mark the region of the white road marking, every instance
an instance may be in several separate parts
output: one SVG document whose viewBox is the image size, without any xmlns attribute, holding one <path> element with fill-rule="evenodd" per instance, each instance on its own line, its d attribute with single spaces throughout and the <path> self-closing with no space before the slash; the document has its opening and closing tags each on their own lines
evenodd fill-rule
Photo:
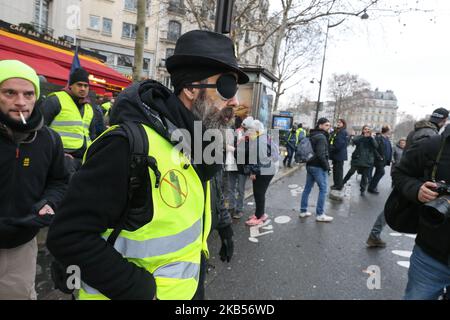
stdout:
<svg viewBox="0 0 450 320">
<path fill-rule="evenodd" d="M 400 233 L 391 233 L 388 235 L 395 237 L 399 237 L 403 235 Z"/>
<path fill-rule="evenodd" d="M 260 242 L 259 241 L 258 239 L 251 237 L 247 238 L 249 239 L 249 241 L 256 243 Z"/>
<path fill-rule="evenodd" d="M 407 258 L 410 258 L 411 254 L 412 256 L 412 251 L 402 250 L 393 250 L 392 253 L 399 256 Z"/>
<path fill-rule="evenodd" d="M 249 240 L 253 242 L 255 242 L 255 241 L 251 239 L 255 239 L 258 237 L 272 233 L 273 233 L 273 230 L 270 230 L 273 228 L 272 225 L 269 225 L 271 221 L 272 220 L 268 219 L 263 224 L 255 226 L 251 226 L 250 229 L 250 235 Z M 265 229 L 269 229 L 269 230 L 264 232 L 260 232 L 261 227 L 262 228 Z"/>
<path fill-rule="evenodd" d="M 297 188 L 299 186 L 296 184 L 292 184 L 288 186 L 288 188 L 293 189 Z"/>
<path fill-rule="evenodd" d="M 417 235 L 415 234 L 405 234 L 405 236 L 411 238 L 415 239 Z"/>
<path fill-rule="evenodd" d="M 279 224 L 283 224 L 287 223 L 291 221 L 291 218 L 288 216 L 279 216 L 274 219 L 274 222 Z"/>
<path fill-rule="evenodd" d="M 408 261 L 397 261 L 397 264 L 403 267 L 408 268 L 410 267 L 410 262 Z"/>
<path fill-rule="evenodd" d="M 254 205 L 254 202 L 248 202 L 247 205 L 252 206 Z"/>
</svg>

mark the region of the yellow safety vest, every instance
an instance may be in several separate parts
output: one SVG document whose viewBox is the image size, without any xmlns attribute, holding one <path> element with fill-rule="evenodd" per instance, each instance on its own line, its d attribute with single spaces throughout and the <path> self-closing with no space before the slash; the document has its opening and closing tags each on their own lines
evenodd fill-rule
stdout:
<svg viewBox="0 0 450 320">
<path fill-rule="evenodd" d="M 84 116 L 82 117 L 78 108 L 69 94 L 63 91 L 59 92 L 52 93 L 48 96 L 54 95 L 58 97 L 61 107 L 61 111 L 54 119 L 50 125 L 50 128 L 54 129 L 61 137 L 64 149 L 67 151 L 72 151 L 80 149 L 83 145 L 86 139 L 87 147 L 92 143 L 89 134 L 89 128 L 94 117 L 93 107 L 89 104 L 84 104 Z"/>
<path fill-rule="evenodd" d="M 296 144 L 298 144 L 299 140 L 299 136 L 302 131 L 304 131 L 304 129 L 300 128 L 299 127 L 296 131 Z M 292 131 L 291 131 L 288 137 L 287 141 L 289 141 L 291 137 L 292 133 Z"/>
<path fill-rule="evenodd" d="M 112 105 L 110 101 L 103 103 L 101 106 L 104 111 L 107 112 L 109 111 Z"/>
<path fill-rule="evenodd" d="M 211 209 L 209 183 L 206 188 L 206 196 L 202 183 L 192 165 L 186 166 L 190 161 L 180 152 L 174 150 L 174 146 L 149 127 L 142 125 L 147 133 L 149 144 L 149 155 L 156 159 L 161 176 L 160 184 L 157 189 L 154 183 L 150 183 L 153 203 L 153 216 L 152 221 L 135 231 L 122 230 L 113 246 L 124 258 L 153 274 L 156 282 L 156 297 L 161 300 L 173 300 L 192 299 L 197 289 L 199 280 L 201 252 L 208 256 L 207 238 L 211 228 Z M 109 299 L 95 289 L 82 282 L 82 287 L 79 292 L 79 300 Z M 101 235 L 106 240 L 113 230 L 109 229 Z M 155 173 L 149 169 L 150 181 L 156 181 Z M 105 133 L 117 128 L 117 126 L 112 126 Z"/>
</svg>

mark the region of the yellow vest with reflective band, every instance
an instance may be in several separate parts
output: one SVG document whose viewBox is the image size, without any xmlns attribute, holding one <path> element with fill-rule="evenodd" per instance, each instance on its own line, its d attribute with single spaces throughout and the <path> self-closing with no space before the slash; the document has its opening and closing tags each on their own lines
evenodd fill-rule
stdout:
<svg viewBox="0 0 450 320">
<path fill-rule="evenodd" d="M 208 257 L 207 239 L 211 226 L 211 211 L 209 181 L 206 188 L 206 196 L 202 183 L 192 165 L 184 166 L 190 161 L 171 144 L 152 129 L 143 125 L 148 137 L 149 145 L 149 155 L 156 159 L 161 178 L 159 188 L 155 187 L 156 178 L 153 170 L 149 169 L 150 181 L 153 204 L 153 216 L 152 221 L 135 231 L 122 230 L 113 246 L 126 259 L 153 274 L 156 282 L 156 297 L 161 300 L 173 300 L 192 299 L 197 289 L 199 280 L 201 251 Z M 79 299 L 108 299 L 95 289 L 82 282 L 82 287 L 79 292 Z M 113 230 L 109 229 L 101 236 L 106 240 Z M 118 128 L 113 126 L 102 134 Z"/>
<path fill-rule="evenodd" d="M 334 144 L 335 139 L 337 135 L 337 134 L 336 130 L 335 132 L 333 132 L 330 138 L 330 140 L 329 144 L 332 145 Z"/>
<path fill-rule="evenodd" d="M 107 112 L 109 111 L 112 105 L 110 101 L 103 103 L 101 106 L 104 111 Z"/>
<path fill-rule="evenodd" d="M 299 136 L 302 131 L 304 131 L 304 129 L 300 128 L 299 127 L 296 131 L 296 144 L 298 144 L 299 140 Z M 287 141 L 289 141 L 291 137 L 292 133 L 292 131 L 291 131 L 288 137 Z"/>
<path fill-rule="evenodd" d="M 84 141 L 85 139 L 88 147 L 91 143 L 89 132 L 89 128 L 93 120 L 94 114 L 92 106 L 89 104 L 84 104 L 84 115 L 82 118 L 78 108 L 70 95 L 63 91 L 52 93 L 48 96 L 54 95 L 58 97 L 61 107 L 61 111 L 54 119 L 50 125 L 50 128 L 54 129 L 61 137 L 64 149 L 67 150 L 77 150 L 83 147 Z"/>
</svg>

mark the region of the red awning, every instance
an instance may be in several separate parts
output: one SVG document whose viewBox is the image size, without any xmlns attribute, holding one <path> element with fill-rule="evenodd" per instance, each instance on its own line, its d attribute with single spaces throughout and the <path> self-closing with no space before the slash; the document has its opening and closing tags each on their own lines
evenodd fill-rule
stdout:
<svg viewBox="0 0 450 320">
<path fill-rule="evenodd" d="M 18 53 L 0 49 L 0 60 L 18 60 L 28 65 L 34 69 L 38 75 L 44 76 L 50 82 L 58 85 L 65 86 L 67 85 L 68 78 L 70 70 L 50 61 L 42 59 L 39 59 L 24 55 Z M 99 94 L 103 94 L 107 91 L 103 85 L 90 82 L 90 85 L 95 92 Z"/>
<path fill-rule="evenodd" d="M 70 69 L 74 52 L 46 44 L 18 35 L 1 30 L 0 31 L 0 49 L 13 52 L 41 60 L 46 60 L 57 64 L 64 68 Z M 94 77 L 104 79 L 108 85 L 110 84 L 124 88 L 132 82 L 116 71 L 110 68 L 93 58 L 81 55 L 79 55 L 81 65 Z M 68 72 L 66 78 L 68 77 Z"/>
</svg>

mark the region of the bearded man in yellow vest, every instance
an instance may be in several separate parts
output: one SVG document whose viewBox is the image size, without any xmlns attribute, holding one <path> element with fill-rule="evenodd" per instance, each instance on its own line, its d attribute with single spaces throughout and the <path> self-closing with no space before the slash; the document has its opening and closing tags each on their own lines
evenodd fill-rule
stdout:
<svg viewBox="0 0 450 320">
<path fill-rule="evenodd" d="M 203 281 L 205 274 L 205 260 L 208 256 L 207 238 L 211 228 L 211 210 L 209 181 L 223 166 L 194 157 L 206 150 L 211 145 L 193 132 L 200 123 L 200 135 L 207 129 L 220 128 L 231 120 L 233 107 L 240 105 L 236 96 L 239 85 L 248 82 L 249 78 L 238 66 L 235 55 L 234 45 L 230 38 L 218 33 L 202 30 L 195 30 L 186 33 L 178 39 L 173 56 L 168 59 L 166 65 L 171 76 L 174 92 L 154 80 L 146 80 L 132 85 L 120 93 L 111 112 L 111 127 L 93 143 L 86 153 L 84 164 L 73 178 L 65 199 L 62 203 L 48 234 L 47 246 L 56 259 L 65 266 L 78 266 L 81 279 L 81 288 L 78 293 L 78 299 L 197 299 L 203 297 Z M 129 142 L 126 136 L 114 135 L 114 131 L 124 129 L 118 126 L 131 121 L 138 124 L 148 139 L 148 157 L 154 165 L 140 179 L 146 182 L 143 190 L 136 190 L 130 202 L 131 209 L 127 210 L 128 185 L 131 156 Z M 126 214 L 122 230 L 112 245 L 106 241 L 120 221 L 124 210 Z M 181 139 L 189 147 L 181 152 L 176 147 Z"/>
<path fill-rule="evenodd" d="M 88 97 L 89 91 L 89 73 L 82 68 L 77 68 L 70 76 L 68 86 L 61 91 L 49 94 L 47 98 L 43 103 L 41 107 L 44 118 L 44 123 L 58 133 L 61 137 L 65 153 L 65 160 L 67 168 L 72 175 L 81 165 L 83 156 L 87 148 L 96 136 L 95 122 L 98 117 L 97 112 L 91 105 Z"/>
</svg>

